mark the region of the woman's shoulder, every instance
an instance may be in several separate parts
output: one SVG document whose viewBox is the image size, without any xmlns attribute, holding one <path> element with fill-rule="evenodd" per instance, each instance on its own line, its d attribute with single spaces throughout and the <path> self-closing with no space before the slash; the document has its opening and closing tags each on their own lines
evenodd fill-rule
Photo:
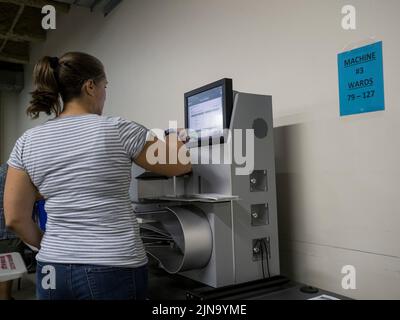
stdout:
<svg viewBox="0 0 400 320">
<path fill-rule="evenodd" d="M 107 116 L 105 115 L 100 117 L 102 121 L 117 125 L 121 122 L 125 120 L 122 117 L 118 116 Z"/>
<path fill-rule="evenodd" d="M 36 133 L 41 131 L 45 126 L 47 123 L 48 122 L 43 122 L 45 123 L 40 124 L 28 129 L 22 133 L 17 141 L 24 142 L 28 139 L 35 135 Z"/>
<path fill-rule="evenodd" d="M 71 121 L 76 124 L 76 121 L 81 122 L 89 122 L 91 126 L 95 123 L 108 127 L 112 127 L 118 130 L 122 130 L 133 127 L 145 128 L 144 126 L 134 121 L 126 119 L 120 116 L 111 116 L 87 115 L 89 116 L 77 117 L 73 118 L 73 117 L 68 118 L 68 117 L 57 119 L 50 119 L 45 122 L 27 130 L 20 136 L 18 140 L 24 143 L 25 141 L 38 134 L 40 135 L 44 131 L 46 132 L 53 129 L 59 130 L 61 125 L 61 127 L 71 125 Z"/>
<path fill-rule="evenodd" d="M 113 124 L 120 125 L 122 123 L 127 123 L 131 122 L 131 121 L 124 118 L 120 116 L 102 116 L 100 117 L 104 120 L 103 121 L 109 122 Z"/>
<path fill-rule="evenodd" d="M 141 127 L 145 128 L 143 125 L 135 121 L 126 119 L 120 116 L 102 116 L 103 120 L 108 122 L 111 123 L 120 129 L 131 127 Z"/>
</svg>

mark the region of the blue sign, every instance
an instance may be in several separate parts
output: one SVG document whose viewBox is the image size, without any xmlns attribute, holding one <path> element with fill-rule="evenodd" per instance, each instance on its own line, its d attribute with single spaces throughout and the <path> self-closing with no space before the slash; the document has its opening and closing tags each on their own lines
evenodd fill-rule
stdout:
<svg viewBox="0 0 400 320">
<path fill-rule="evenodd" d="M 343 116 L 362 113 L 385 110 L 384 91 L 383 65 L 382 50 L 382 42 L 378 42 L 373 44 L 342 53 L 338 55 L 339 84 L 340 106 L 340 115 Z"/>
</svg>

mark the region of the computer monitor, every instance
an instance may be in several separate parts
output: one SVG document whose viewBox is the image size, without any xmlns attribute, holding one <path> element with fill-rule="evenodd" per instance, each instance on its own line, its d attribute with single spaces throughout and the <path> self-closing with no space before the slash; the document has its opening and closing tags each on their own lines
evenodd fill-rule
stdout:
<svg viewBox="0 0 400 320">
<path fill-rule="evenodd" d="M 199 140 L 204 140 L 223 141 L 224 129 L 229 128 L 232 113 L 233 103 L 232 79 L 226 79 L 226 78 L 191 91 L 185 94 L 185 127 L 191 131 L 195 131 Z"/>
</svg>

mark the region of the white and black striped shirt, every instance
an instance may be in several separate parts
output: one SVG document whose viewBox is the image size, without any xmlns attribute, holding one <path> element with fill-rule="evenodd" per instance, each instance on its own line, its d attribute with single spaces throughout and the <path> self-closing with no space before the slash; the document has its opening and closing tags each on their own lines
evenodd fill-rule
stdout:
<svg viewBox="0 0 400 320">
<path fill-rule="evenodd" d="M 112 266 L 138 267 L 147 263 L 147 257 L 140 237 L 139 226 L 130 201 L 129 192 L 132 160 L 141 152 L 146 141 L 147 129 L 139 124 L 116 117 L 105 117 L 92 114 L 57 118 L 27 131 L 18 139 L 8 162 L 11 167 L 24 170 L 28 173 L 32 181 L 46 201 L 45 207 L 48 217 L 45 234 L 36 260 L 46 262 L 76 264 L 88 264 Z"/>
</svg>

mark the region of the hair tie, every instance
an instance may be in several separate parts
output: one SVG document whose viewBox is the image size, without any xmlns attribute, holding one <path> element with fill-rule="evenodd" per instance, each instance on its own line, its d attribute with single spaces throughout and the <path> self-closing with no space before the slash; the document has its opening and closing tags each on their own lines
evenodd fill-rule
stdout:
<svg viewBox="0 0 400 320">
<path fill-rule="evenodd" d="M 56 69 L 58 68 L 59 64 L 59 58 L 57 57 L 50 57 L 50 67 L 55 70 Z"/>
</svg>

